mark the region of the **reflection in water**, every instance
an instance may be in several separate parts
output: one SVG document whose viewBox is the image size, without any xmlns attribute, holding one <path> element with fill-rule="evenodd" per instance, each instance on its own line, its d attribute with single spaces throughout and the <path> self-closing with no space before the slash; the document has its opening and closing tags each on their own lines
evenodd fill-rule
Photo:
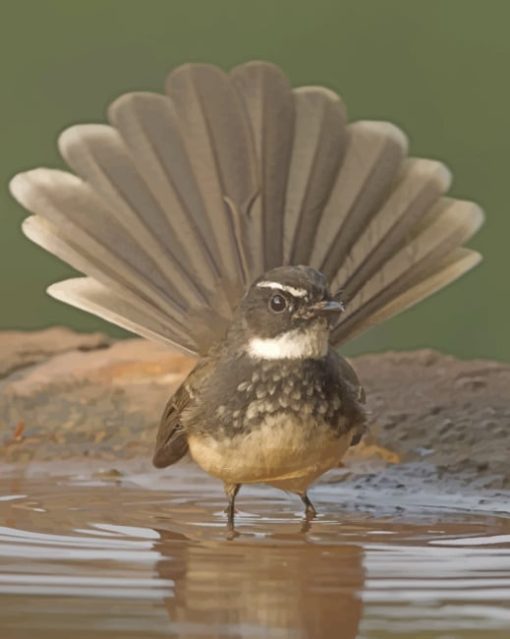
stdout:
<svg viewBox="0 0 510 639">
<path fill-rule="evenodd" d="M 507 639 L 510 622 L 510 522 L 503 516 L 470 516 L 463 514 L 417 514 L 402 521 L 391 516 L 372 518 L 335 507 L 328 487 L 317 487 L 314 497 L 318 503 L 329 500 L 325 515 L 304 532 L 288 498 L 257 488 L 246 491 L 240 505 L 248 511 L 239 515 L 239 537 L 231 542 L 225 539 L 222 489 L 213 482 L 204 484 L 201 476 L 172 476 L 172 485 L 163 489 L 158 475 L 138 476 L 135 484 L 127 480 L 110 482 L 88 476 L 0 480 L 0 639 L 55 639 L 256 638 L 417 639 L 452 637 L 459 639 Z"/>
<path fill-rule="evenodd" d="M 261 543 L 189 544 L 176 560 L 175 534 L 160 529 L 161 540 L 155 544 L 163 558 L 156 564 L 159 578 L 173 580 L 175 584 L 174 594 L 165 600 L 170 620 L 180 625 L 192 619 L 195 624 L 211 628 L 216 626 L 236 628 L 228 637 L 248 637 L 258 627 L 260 636 L 285 637 L 297 636 L 351 639 L 356 637 L 362 613 L 362 603 L 359 594 L 363 585 L 362 548 L 355 545 L 330 546 L 296 543 L 291 538 Z M 226 636 L 220 632 L 210 637 Z"/>
</svg>

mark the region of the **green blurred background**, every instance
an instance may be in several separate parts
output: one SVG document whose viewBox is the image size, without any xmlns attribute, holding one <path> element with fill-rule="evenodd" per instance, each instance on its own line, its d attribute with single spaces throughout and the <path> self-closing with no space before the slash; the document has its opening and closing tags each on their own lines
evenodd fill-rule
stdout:
<svg viewBox="0 0 510 639">
<path fill-rule="evenodd" d="M 507 193 L 510 183 L 510 3 L 506 0 L 313 0 L 236 0 L 148 0 L 144 2 L 97 0 L 14 0 L 2 3 L 0 34 L 0 66 L 3 89 L 0 104 L 3 125 L 0 164 L 0 328 L 31 329 L 59 323 L 83 330 L 104 330 L 117 335 L 122 334 L 93 317 L 51 300 L 43 291 L 53 281 L 69 276 L 72 270 L 27 241 L 19 230 L 24 211 L 8 196 L 7 181 L 17 171 L 39 165 L 62 166 L 55 145 L 58 132 L 74 122 L 103 122 L 106 104 L 127 90 L 160 90 L 166 71 L 185 61 L 208 61 L 227 68 L 251 58 L 268 59 L 282 66 L 294 84 L 324 84 L 343 94 L 352 118 L 387 119 L 401 126 L 411 138 L 411 154 L 444 160 L 454 172 L 453 195 L 478 201 L 489 215 L 486 226 L 471 244 L 486 255 L 481 267 L 435 297 L 352 343 L 348 352 L 433 347 L 465 357 L 510 358 L 510 342 L 508 338 L 510 213 Z"/>
</svg>

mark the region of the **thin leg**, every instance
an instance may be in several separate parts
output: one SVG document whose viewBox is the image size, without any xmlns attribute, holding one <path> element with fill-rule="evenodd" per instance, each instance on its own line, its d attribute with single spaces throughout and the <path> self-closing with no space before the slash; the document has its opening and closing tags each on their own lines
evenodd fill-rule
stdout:
<svg viewBox="0 0 510 639">
<path fill-rule="evenodd" d="M 233 533 L 235 529 L 234 523 L 235 509 L 235 498 L 239 491 L 241 484 L 225 484 L 225 492 L 229 501 L 228 500 L 227 513 L 228 519 L 227 526 L 227 530 L 229 533 Z"/>
<path fill-rule="evenodd" d="M 306 492 L 298 494 L 300 497 L 305 507 L 305 518 L 308 520 L 314 519 L 318 513 L 309 498 Z"/>
</svg>

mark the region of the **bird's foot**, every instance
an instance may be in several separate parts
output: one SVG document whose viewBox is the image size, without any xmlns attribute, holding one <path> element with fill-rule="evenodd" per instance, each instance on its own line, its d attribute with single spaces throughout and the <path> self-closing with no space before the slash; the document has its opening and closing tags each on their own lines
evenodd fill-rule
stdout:
<svg viewBox="0 0 510 639">
<path fill-rule="evenodd" d="M 315 508 L 309 498 L 306 492 L 299 495 L 305 507 L 305 521 L 310 521 L 317 517 L 317 512 Z"/>
<path fill-rule="evenodd" d="M 240 533 L 236 530 L 234 526 L 229 524 L 227 525 L 226 532 L 226 537 L 227 541 L 231 541 L 240 536 Z"/>
<path fill-rule="evenodd" d="M 306 506 L 305 511 L 305 519 L 309 521 L 314 520 L 317 516 L 317 512 L 315 508 L 311 503 L 310 505 Z"/>
</svg>

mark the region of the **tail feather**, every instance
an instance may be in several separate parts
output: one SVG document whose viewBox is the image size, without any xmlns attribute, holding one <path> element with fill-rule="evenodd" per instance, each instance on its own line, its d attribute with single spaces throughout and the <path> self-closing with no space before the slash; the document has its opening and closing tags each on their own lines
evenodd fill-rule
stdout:
<svg viewBox="0 0 510 639">
<path fill-rule="evenodd" d="M 446 255 L 466 241 L 479 229 L 483 219 L 479 208 L 470 202 L 454 201 L 445 198 L 435 207 L 439 214 L 431 213 L 431 223 L 409 238 L 408 242 L 395 252 L 388 253 L 386 262 L 378 268 L 374 277 L 365 279 L 363 285 L 354 293 L 357 305 L 361 305 L 362 300 L 372 299 L 376 294 L 401 277 L 409 281 L 415 273 L 427 269 L 429 265 L 439 261 Z M 346 287 L 349 292 L 349 282 Z"/>
<path fill-rule="evenodd" d="M 346 114 L 344 105 L 335 93 L 319 87 L 305 87 L 294 91 L 296 110 L 296 120 L 293 151 L 290 165 L 285 203 L 284 220 L 285 227 L 284 262 L 291 264 L 307 263 L 310 258 L 318 219 L 326 203 L 336 178 L 345 149 L 346 133 Z"/>
<path fill-rule="evenodd" d="M 189 300 L 193 301 L 195 296 L 203 303 L 207 303 L 215 283 L 200 280 L 200 270 L 194 269 L 189 254 L 189 242 L 198 238 L 186 236 L 184 222 L 173 227 L 167 221 L 165 212 L 156 200 L 133 163 L 119 134 L 114 128 L 103 125 L 80 125 L 69 128 L 60 136 L 59 147 L 64 158 L 75 172 L 103 198 L 115 220 L 139 247 L 139 253 L 144 260 L 148 253 L 164 271 L 180 270 L 187 287 L 182 286 L 180 294 L 184 296 L 190 292 Z M 97 236 L 102 237 L 103 227 L 97 225 L 104 222 L 102 218 L 96 222 Z M 203 256 L 203 251 L 195 251 L 199 256 Z M 177 208 L 174 212 L 177 218 Z"/>
<path fill-rule="evenodd" d="M 364 283 L 376 274 L 384 262 L 404 244 L 408 241 L 409 236 L 441 195 L 448 189 L 450 182 L 450 174 L 442 164 L 427 160 L 409 159 L 403 162 L 400 172 L 392 187 L 385 202 L 367 224 L 344 257 L 343 263 L 337 274 L 332 278 L 333 286 L 342 287 L 346 300 L 350 300 Z"/>
<path fill-rule="evenodd" d="M 121 327 L 145 337 L 150 337 L 142 330 L 143 326 L 151 331 L 151 339 L 156 339 L 158 334 L 161 341 L 184 346 L 185 352 L 206 353 L 211 344 L 223 336 L 229 324 L 230 316 L 222 316 L 213 308 L 205 306 L 195 308 L 191 322 L 186 312 L 182 308 L 160 307 L 135 287 L 136 280 L 123 281 L 116 272 L 110 270 L 111 264 L 98 261 L 97 256 L 88 255 L 84 250 L 82 245 L 74 245 L 69 237 L 64 237 L 52 223 L 38 215 L 32 215 L 25 219 L 22 226 L 24 234 L 35 243 L 69 264 L 75 269 L 91 276 L 87 278 L 77 278 L 57 283 L 49 287 L 48 292 L 52 297 L 99 316 Z M 92 282 L 96 283 L 99 291 L 109 291 L 109 296 L 103 295 L 104 304 L 99 302 L 95 290 L 91 286 Z M 89 290 L 93 291 L 94 297 L 87 306 L 84 302 Z M 143 323 L 140 319 L 135 330 L 134 315 L 138 317 L 143 312 Z M 135 309 L 135 313 L 122 314 L 128 309 L 127 302 Z M 73 282 L 77 282 L 79 297 L 73 288 Z M 81 282 L 88 281 L 87 288 Z M 116 307 L 119 299 L 124 301 Z M 61 284 L 63 289 L 60 293 Z"/>
<path fill-rule="evenodd" d="M 320 270 L 331 280 L 338 271 L 347 254 L 370 220 L 378 211 L 396 178 L 407 149 L 407 140 L 400 130 L 388 123 L 361 121 L 348 126 L 348 145 L 342 166 L 320 219 L 311 260 L 311 264 Z"/>
<path fill-rule="evenodd" d="M 207 213 L 213 222 L 212 229 L 221 251 L 222 274 L 235 290 L 236 303 L 248 282 L 240 281 L 240 275 L 243 271 L 243 260 L 242 253 L 247 247 L 238 244 L 232 218 L 233 211 L 226 205 L 225 196 L 233 203 L 235 211 L 245 216 L 247 207 L 260 190 L 256 168 L 256 159 L 249 119 L 239 96 L 227 74 L 210 65 L 185 65 L 173 71 L 167 78 L 166 88 L 175 108 L 184 144 L 203 200 L 207 207 Z"/>
<path fill-rule="evenodd" d="M 179 289 L 187 290 L 181 278 L 175 277 L 172 281 L 173 287 L 168 286 L 161 269 L 150 253 L 141 251 L 134 239 L 115 220 L 109 207 L 90 187 L 75 176 L 60 171 L 45 169 L 37 169 L 14 177 L 11 188 L 16 198 L 30 210 L 40 215 L 52 224 L 59 236 L 83 256 L 89 256 L 108 273 L 114 274 L 115 279 L 126 288 L 136 290 L 139 295 L 151 299 L 155 305 L 171 315 L 186 312 L 186 307 L 180 300 Z"/>
<path fill-rule="evenodd" d="M 282 213 L 284 209 L 290 161 L 292 153 L 295 124 L 295 106 L 294 95 L 287 79 L 280 69 L 272 64 L 253 62 L 235 67 L 231 72 L 232 81 L 241 98 L 250 120 L 255 152 L 260 191 L 250 204 L 249 217 L 252 222 L 248 239 L 251 248 L 253 268 L 252 277 L 283 263 L 284 219 Z"/>
<path fill-rule="evenodd" d="M 218 256 L 219 250 L 213 232 L 212 219 L 207 215 L 206 204 L 203 200 L 184 145 L 174 105 L 168 97 L 147 93 L 131 93 L 118 98 L 109 108 L 109 118 L 116 129 L 111 128 L 124 143 L 129 152 L 129 162 L 136 175 L 135 182 L 131 172 L 115 176 L 116 189 L 121 193 L 128 191 L 132 195 L 130 204 L 149 225 L 156 216 L 159 220 L 159 236 L 168 246 L 168 251 L 188 264 L 196 282 L 211 291 L 222 274 L 221 261 Z M 107 169 L 113 165 L 111 161 L 105 163 Z"/>
<path fill-rule="evenodd" d="M 277 265 L 306 263 L 326 273 L 334 292 L 341 288 L 348 308 L 332 335 L 335 346 L 421 300 L 473 267 L 481 259 L 475 252 L 460 248 L 478 229 L 484 216 L 475 205 L 443 197 L 450 184 L 449 172 L 439 162 L 407 158 L 407 140 L 400 130 L 389 123 L 363 121 L 347 124 L 344 104 L 335 93 L 320 87 L 291 88 L 285 75 L 271 63 L 254 62 L 238 66 L 228 74 L 211 65 L 184 65 L 167 76 L 166 95 L 133 92 L 116 99 L 108 110 L 110 125 L 76 125 L 63 133 L 59 141 L 61 153 L 76 175 L 49 169 L 38 169 L 16 176 L 11 183 L 12 195 L 36 215 L 24 221 L 23 230 L 29 238 L 89 277 L 53 284 L 49 294 L 146 337 L 160 340 L 186 352 L 204 354 L 224 333 L 239 300 L 250 281 Z"/>
<path fill-rule="evenodd" d="M 88 255 L 82 246 L 75 245 L 70 237 L 65 237 L 56 225 L 38 215 L 31 215 L 22 222 L 22 231 L 31 241 L 53 254 L 79 271 L 86 273 L 113 290 L 122 289 L 122 284 L 117 276 L 106 263 L 101 262 L 97 255 Z M 181 310 L 176 308 L 175 321 L 177 321 Z M 174 316 L 170 313 L 170 317 L 174 320 Z"/>
<path fill-rule="evenodd" d="M 414 233 L 400 250 L 388 253 L 386 261 L 379 269 L 373 278 L 365 280 L 363 286 L 353 294 L 352 303 L 347 305 L 347 313 L 332 336 L 335 344 L 350 336 L 349 329 L 353 322 L 356 324 L 388 304 L 392 299 L 400 296 L 406 289 L 414 287 L 418 283 L 459 246 L 470 238 L 479 228 L 483 220 L 483 215 L 477 206 L 469 202 L 451 200 L 444 198 L 429 215 L 430 223 Z"/>
<path fill-rule="evenodd" d="M 393 295 L 387 292 L 376 299 L 371 300 L 365 306 L 350 314 L 350 316 L 335 329 L 333 336 L 333 343 L 338 347 L 348 340 L 358 336 L 367 330 L 410 308 L 419 302 L 448 285 L 479 264 L 482 258 L 478 252 L 464 248 L 457 248 L 441 261 L 434 264 L 429 271 L 422 272 L 420 277 L 413 283 L 401 286 L 402 291 L 395 288 Z"/>
<path fill-rule="evenodd" d="M 189 338 L 184 327 L 177 328 L 177 323 L 170 327 L 166 316 L 143 302 L 140 298 L 127 292 L 123 296 L 113 293 L 111 289 L 90 278 L 86 277 L 67 280 L 51 285 L 47 292 L 54 298 L 96 315 L 129 331 L 134 332 L 150 339 L 158 339 L 187 354 L 195 354 L 195 345 L 189 343 Z"/>
</svg>

